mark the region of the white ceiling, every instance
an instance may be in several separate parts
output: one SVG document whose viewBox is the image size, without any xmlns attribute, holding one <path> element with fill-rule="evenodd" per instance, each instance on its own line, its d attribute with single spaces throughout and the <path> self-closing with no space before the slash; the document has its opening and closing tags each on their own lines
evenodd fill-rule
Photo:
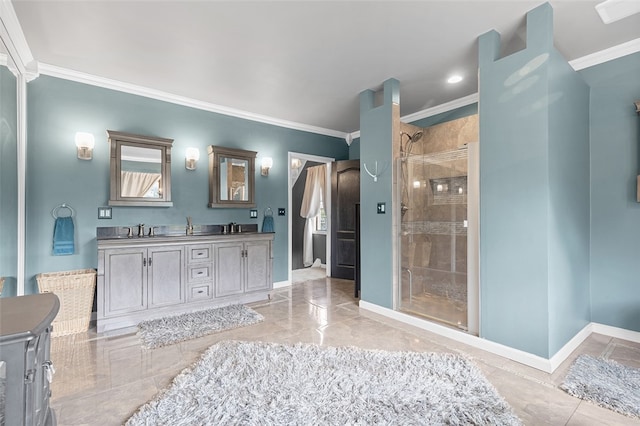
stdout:
<svg viewBox="0 0 640 426">
<path fill-rule="evenodd" d="M 225 107 L 347 134 L 359 130 L 359 93 L 366 89 L 378 89 L 387 78 L 400 80 L 400 108 L 403 117 L 477 92 L 477 37 L 493 28 L 502 34 L 503 47 L 508 53 L 524 47 L 525 14 L 544 2 L 520 0 L 486 1 L 282 1 L 195 1 L 173 0 L 103 1 L 13 0 L 13 6 L 33 56 L 39 62 L 158 90 Z M 640 13 L 608 25 L 603 24 L 594 8 L 599 1 L 558 0 L 550 2 L 554 10 L 555 46 L 569 61 L 640 38 Z M 456 71 L 466 78 L 456 85 L 446 84 L 447 77 Z"/>
</svg>

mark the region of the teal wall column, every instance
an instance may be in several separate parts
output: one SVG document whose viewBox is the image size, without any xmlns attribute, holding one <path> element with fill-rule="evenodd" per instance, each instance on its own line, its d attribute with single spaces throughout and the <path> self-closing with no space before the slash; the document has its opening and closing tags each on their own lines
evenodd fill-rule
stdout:
<svg viewBox="0 0 640 426">
<path fill-rule="evenodd" d="M 588 185 L 578 182 L 588 180 L 588 87 L 553 48 L 553 11 L 547 3 L 527 13 L 527 48 L 500 59 L 500 35 L 493 30 L 479 37 L 480 203 L 481 337 L 547 358 L 551 356 L 589 322 L 588 289 L 588 254 L 589 192 Z"/>
<path fill-rule="evenodd" d="M 361 299 L 374 304 L 388 308 L 393 308 L 393 283 L 392 186 L 393 154 L 392 149 L 394 137 L 394 115 L 399 121 L 399 82 L 392 78 L 383 83 L 382 105 L 375 106 L 375 93 L 369 89 L 360 94 L 360 123 L 361 127 L 360 146 L 361 178 L 360 189 L 361 211 L 361 229 L 366 230 L 361 236 Z M 364 168 L 365 163 L 370 171 L 374 170 L 376 160 L 378 164 L 378 171 L 383 170 L 375 183 Z M 386 204 L 386 214 L 377 214 L 377 205 L 380 201 Z"/>
<path fill-rule="evenodd" d="M 0 66 L 0 276 L 5 278 L 2 296 L 15 296 L 17 291 L 17 276 L 18 262 L 17 249 L 18 207 L 17 135 L 17 89 L 16 78 L 6 66 Z"/>
</svg>

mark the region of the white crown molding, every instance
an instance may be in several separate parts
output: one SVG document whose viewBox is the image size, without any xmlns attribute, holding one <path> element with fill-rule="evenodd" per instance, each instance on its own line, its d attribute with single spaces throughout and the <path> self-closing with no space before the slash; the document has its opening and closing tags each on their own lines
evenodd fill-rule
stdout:
<svg viewBox="0 0 640 426">
<path fill-rule="evenodd" d="M 14 9 L 10 0 L 0 0 L 0 39 L 3 40 L 9 55 L 13 60 L 19 74 L 24 75 L 26 80 L 30 81 L 38 77 L 37 64 L 33 57 L 25 37 Z"/>
<path fill-rule="evenodd" d="M 405 123 L 410 123 L 415 121 L 459 108 L 479 102 L 478 101 L 479 97 L 478 93 L 474 93 L 474 94 L 461 98 L 436 106 L 401 117 L 400 120 Z M 349 134 L 351 141 L 360 137 L 360 131 L 356 131 Z"/>
<path fill-rule="evenodd" d="M 473 104 L 478 102 L 479 97 L 478 92 L 434 107 L 433 107 L 401 117 L 401 121 L 407 123 L 415 122 L 415 121 L 460 108 L 469 105 Z"/>
<path fill-rule="evenodd" d="M 127 93 L 211 112 L 296 130 L 339 138 L 346 140 L 348 133 L 275 118 L 193 99 L 146 87 L 97 76 L 44 63 L 39 63 L 39 70 L 41 74 Z"/>
<path fill-rule="evenodd" d="M 591 54 L 569 61 L 569 64 L 577 71 L 613 60 L 617 59 L 624 56 L 635 53 L 640 52 L 640 38 L 637 38 L 628 42 Z"/>
</svg>

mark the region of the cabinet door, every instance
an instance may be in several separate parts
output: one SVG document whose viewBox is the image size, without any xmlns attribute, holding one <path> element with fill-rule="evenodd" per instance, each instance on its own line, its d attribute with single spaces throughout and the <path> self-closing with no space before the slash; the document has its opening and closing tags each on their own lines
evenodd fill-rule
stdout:
<svg viewBox="0 0 640 426">
<path fill-rule="evenodd" d="M 214 267 L 215 272 L 214 291 L 214 297 L 220 297 L 239 294 L 243 293 L 244 274 L 244 260 L 243 253 L 244 247 L 241 242 L 231 242 L 229 243 L 220 243 L 214 245 L 214 254 L 215 258 Z"/>
<path fill-rule="evenodd" d="M 146 264 L 147 250 L 143 248 L 134 248 L 130 249 L 121 249 L 105 250 L 105 289 L 104 296 L 105 316 L 145 310 L 147 306 L 147 271 Z"/>
<path fill-rule="evenodd" d="M 269 289 L 271 288 L 271 264 L 270 241 L 258 241 L 245 243 L 246 256 L 245 260 L 246 264 L 246 292 Z"/>
<path fill-rule="evenodd" d="M 177 246 L 173 247 L 168 247 L 152 248 L 148 249 L 149 289 L 149 307 L 156 307 L 181 303 L 185 301 L 184 246 Z"/>
</svg>

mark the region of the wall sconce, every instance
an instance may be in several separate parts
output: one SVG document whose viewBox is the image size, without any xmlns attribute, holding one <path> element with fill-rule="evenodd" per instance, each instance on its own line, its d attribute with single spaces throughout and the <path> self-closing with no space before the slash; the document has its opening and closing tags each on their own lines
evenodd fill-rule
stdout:
<svg viewBox="0 0 640 426">
<path fill-rule="evenodd" d="M 85 160 L 92 160 L 92 153 L 95 145 L 95 141 L 94 137 L 92 133 L 82 132 L 77 132 L 75 135 L 75 142 L 77 149 L 77 155 L 78 159 Z"/>
<path fill-rule="evenodd" d="M 188 148 L 186 149 L 185 158 L 185 168 L 188 170 L 195 170 L 196 168 L 196 164 L 199 159 L 200 155 L 198 148 Z"/>
<path fill-rule="evenodd" d="M 264 157 L 263 159 L 262 157 L 261 170 L 261 175 L 264 176 L 268 176 L 269 172 L 269 170 L 273 165 L 273 159 L 270 157 Z"/>
</svg>

